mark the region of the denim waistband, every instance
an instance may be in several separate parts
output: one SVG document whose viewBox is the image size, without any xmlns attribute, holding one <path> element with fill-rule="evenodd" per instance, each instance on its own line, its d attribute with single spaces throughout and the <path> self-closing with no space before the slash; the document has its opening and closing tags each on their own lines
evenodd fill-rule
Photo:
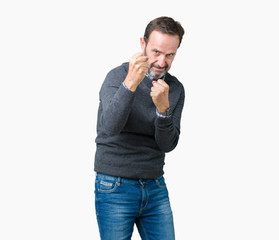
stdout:
<svg viewBox="0 0 279 240">
<path fill-rule="evenodd" d="M 116 181 L 120 183 L 125 183 L 138 185 L 136 184 L 145 184 L 153 181 L 157 181 L 162 178 L 164 177 L 162 175 L 161 177 L 154 179 L 131 179 L 127 178 L 119 177 L 112 176 L 100 173 L 96 173 L 96 175 L 97 179 L 104 180 Z"/>
</svg>

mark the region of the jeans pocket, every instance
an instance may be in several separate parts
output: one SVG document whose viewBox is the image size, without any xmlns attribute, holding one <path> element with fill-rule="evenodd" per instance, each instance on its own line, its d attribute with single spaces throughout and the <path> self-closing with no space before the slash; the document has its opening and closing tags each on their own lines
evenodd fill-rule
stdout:
<svg viewBox="0 0 279 240">
<path fill-rule="evenodd" d="M 112 192 L 116 191 L 116 190 L 120 185 L 120 183 L 115 180 L 110 180 L 102 179 L 98 181 L 97 180 L 96 184 L 98 192 L 108 193 L 112 193 Z"/>
<path fill-rule="evenodd" d="M 162 177 L 155 179 L 155 181 L 158 187 L 161 188 L 166 188 L 166 184 L 163 175 Z"/>
</svg>

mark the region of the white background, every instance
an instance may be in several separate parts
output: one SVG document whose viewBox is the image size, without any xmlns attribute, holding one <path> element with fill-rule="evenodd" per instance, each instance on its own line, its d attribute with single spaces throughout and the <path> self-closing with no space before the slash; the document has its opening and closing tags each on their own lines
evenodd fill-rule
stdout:
<svg viewBox="0 0 279 240">
<path fill-rule="evenodd" d="M 139 39 L 149 21 L 159 16 L 170 16 L 182 23 L 186 33 L 170 72 L 185 85 L 186 98 L 182 121 L 181 138 L 178 147 L 171 153 L 167 154 L 165 172 L 175 219 L 176 236 L 178 240 L 199 240 L 212 239 L 216 240 L 279 239 L 279 156 L 278 152 L 279 140 L 278 114 L 279 18 L 276 1 L 221 0 L 161 1 L 68 1 L 58 0 L 38 1 L 32 0 L 21 1 L 5 0 L 0 2 L 0 122 L 0 229 L 0 239 L 7 240 L 15 239 L 42 240 L 79 239 L 86 240 L 99 239 L 94 206 L 94 175 L 93 168 L 95 148 L 96 124 L 99 88 L 109 70 L 125 61 L 136 52 L 140 51 Z M 136 229 L 132 240 L 139 239 Z"/>
</svg>

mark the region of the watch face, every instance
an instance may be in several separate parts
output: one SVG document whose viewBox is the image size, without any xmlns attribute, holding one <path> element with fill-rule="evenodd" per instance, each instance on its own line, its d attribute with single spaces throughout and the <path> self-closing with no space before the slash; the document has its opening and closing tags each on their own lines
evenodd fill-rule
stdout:
<svg viewBox="0 0 279 240">
<path fill-rule="evenodd" d="M 169 117 L 170 113 L 171 108 L 169 108 L 166 113 L 167 117 L 168 115 Z"/>
</svg>

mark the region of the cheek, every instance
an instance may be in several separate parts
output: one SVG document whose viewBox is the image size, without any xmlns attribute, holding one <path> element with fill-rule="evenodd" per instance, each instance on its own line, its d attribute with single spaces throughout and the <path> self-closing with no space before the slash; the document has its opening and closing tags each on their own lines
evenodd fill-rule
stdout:
<svg viewBox="0 0 279 240">
<path fill-rule="evenodd" d="M 150 66 L 155 63 L 156 63 L 156 60 L 154 58 L 150 57 L 149 56 L 148 62 L 149 66 Z"/>
</svg>

